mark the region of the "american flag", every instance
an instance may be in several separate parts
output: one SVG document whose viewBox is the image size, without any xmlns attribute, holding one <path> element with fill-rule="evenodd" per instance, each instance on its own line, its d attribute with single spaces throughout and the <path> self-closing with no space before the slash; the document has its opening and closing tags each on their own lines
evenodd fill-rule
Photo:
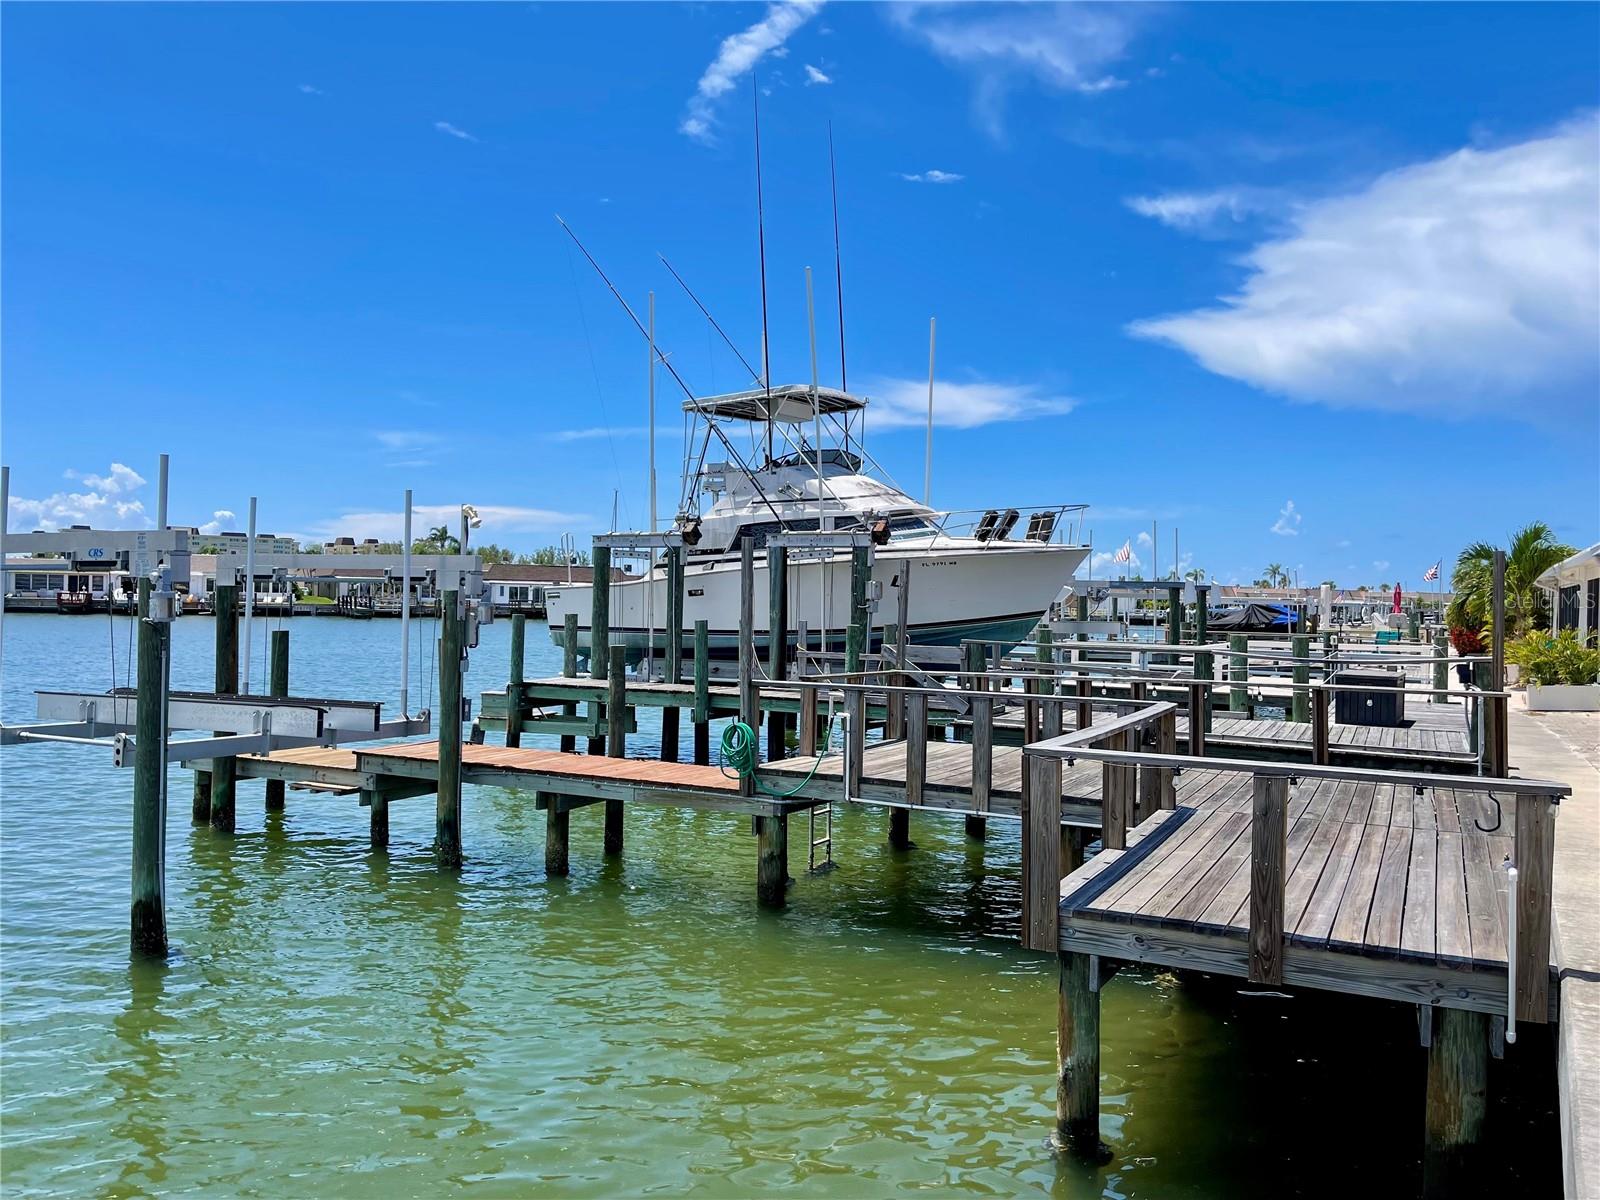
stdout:
<svg viewBox="0 0 1600 1200">
<path fill-rule="evenodd" d="M 1440 573 L 1440 566 L 1442 559 L 1428 569 L 1423 576 L 1423 580 L 1429 582 L 1438 580 Z"/>
<path fill-rule="evenodd" d="M 1131 541 L 1125 541 L 1124 545 L 1116 552 L 1113 562 L 1121 564 L 1126 564 L 1131 562 Z"/>
</svg>

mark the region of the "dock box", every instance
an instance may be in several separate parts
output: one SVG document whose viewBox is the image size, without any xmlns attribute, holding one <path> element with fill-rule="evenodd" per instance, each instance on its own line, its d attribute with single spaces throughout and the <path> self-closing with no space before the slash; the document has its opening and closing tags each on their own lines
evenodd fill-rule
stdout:
<svg viewBox="0 0 1600 1200">
<path fill-rule="evenodd" d="M 1335 719 L 1338 724 L 1395 727 L 1403 725 L 1405 720 L 1405 676 L 1402 672 L 1378 668 L 1337 671 L 1333 680 L 1335 684 L 1362 687 L 1361 691 L 1335 691 L 1334 696 Z"/>
</svg>

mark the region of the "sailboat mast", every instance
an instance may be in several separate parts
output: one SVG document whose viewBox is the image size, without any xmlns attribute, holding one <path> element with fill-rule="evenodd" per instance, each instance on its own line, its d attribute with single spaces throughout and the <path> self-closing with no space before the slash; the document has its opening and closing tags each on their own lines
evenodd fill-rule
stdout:
<svg viewBox="0 0 1600 1200">
<path fill-rule="evenodd" d="M 766 394 L 766 458 L 770 463 L 772 456 L 773 430 L 770 398 L 771 384 L 769 350 L 767 288 L 765 267 L 764 214 L 759 128 L 759 88 L 753 76 L 752 80 L 753 96 L 755 155 L 758 210 L 758 244 L 762 315 L 762 366 L 763 384 Z"/>
</svg>

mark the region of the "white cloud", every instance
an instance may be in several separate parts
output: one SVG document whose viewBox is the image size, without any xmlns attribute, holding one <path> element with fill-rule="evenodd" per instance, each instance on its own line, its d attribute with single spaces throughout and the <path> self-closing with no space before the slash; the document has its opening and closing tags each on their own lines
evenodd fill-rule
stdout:
<svg viewBox="0 0 1600 1200">
<path fill-rule="evenodd" d="M 437 130 L 456 138 L 476 143 L 480 139 L 447 121 L 439 120 L 433 123 L 433 127 Z"/>
<path fill-rule="evenodd" d="M 1269 208 L 1269 198 L 1257 189 L 1230 188 L 1206 192 L 1175 192 L 1146 196 L 1128 197 L 1125 202 L 1134 212 L 1157 220 L 1173 228 L 1188 232 L 1202 232 L 1214 230 L 1224 224 L 1224 218 L 1237 225 L 1251 215 Z"/>
<path fill-rule="evenodd" d="M 84 483 L 86 490 L 78 492 L 59 491 L 43 498 L 9 497 L 8 528 L 17 531 L 37 529 L 53 530 L 74 524 L 86 524 L 103 529 L 152 526 L 141 501 L 131 497 L 148 482 L 135 471 L 121 463 L 112 463 L 105 474 L 84 474 L 71 470 L 64 473 L 66 478 Z"/>
<path fill-rule="evenodd" d="M 562 532 L 590 528 L 593 518 L 583 514 L 505 505 L 477 504 L 476 508 L 483 523 L 474 536 L 484 540 L 515 533 Z M 403 534 L 403 512 L 355 512 L 315 523 L 308 533 L 315 539 L 325 541 L 337 536 L 373 537 L 383 541 L 397 541 Z M 460 520 L 460 504 L 413 505 L 413 531 L 415 535 L 431 526 L 446 525 L 454 531 Z"/>
<path fill-rule="evenodd" d="M 439 435 L 427 431 L 411 430 L 374 430 L 371 436 L 386 449 L 397 451 L 417 450 L 436 445 L 440 440 Z"/>
<path fill-rule="evenodd" d="M 1120 563 L 1115 561 L 1120 546 L 1109 551 L 1093 553 L 1091 560 L 1091 575 L 1098 578 L 1102 570 L 1108 570 L 1115 574 L 1130 574 L 1143 568 L 1143 561 L 1138 554 L 1130 549 L 1130 562 Z"/>
<path fill-rule="evenodd" d="M 900 177 L 905 181 L 917 183 L 944 184 L 959 182 L 965 179 L 965 175 L 936 169 L 932 169 L 919 173 L 901 173 Z"/>
<path fill-rule="evenodd" d="M 1135 323 L 1128 332 L 1176 345 L 1213 372 L 1294 398 L 1345 406 L 1535 417 L 1544 406 L 1506 404 L 1507 397 L 1593 380 L 1597 370 L 1596 324 L 1600 322 L 1600 122 L 1593 114 L 1574 119 L 1548 135 L 1490 151 L 1470 148 L 1383 175 L 1360 191 L 1304 204 L 1291 215 L 1288 233 L 1256 246 L 1243 260 L 1251 275 L 1220 306 Z"/>
<path fill-rule="evenodd" d="M 303 83 L 298 86 L 298 89 L 301 93 L 311 95 L 321 95 L 325 94 L 321 89 L 308 83 Z"/>
<path fill-rule="evenodd" d="M 725 94 L 765 56 L 781 48 L 790 36 L 821 9 L 822 0 L 785 0 L 770 5 L 762 19 L 753 25 L 724 39 L 719 46 L 717 55 L 704 71 L 688 103 L 686 115 L 680 125 L 680 131 L 697 140 L 708 142 L 713 141 L 716 122 L 716 102 Z"/>
<path fill-rule="evenodd" d="M 1144 546 L 1150 546 L 1153 542 L 1152 535 L 1148 532 L 1141 530 L 1137 535 L 1135 540 L 1137 545 Z"/>
<path fill-rule="evenodd" d="M 236 521 L 236 515 L 233 511 L 224 509 L 213 511 L 213 519 L 197 527 L 202 535 L 214 535 L 223 531 L 226 526 Z"/>
<path fill-rule="evenodd" d="M 833 78 L 809 63 L 804 65 L 807 86 L 816 85 L 827 85 L 833 82 Z"/>
<path fill-rule="evenodd" d="M 1076 404 L 1071 398 L 1043 393 L 1037 385 L 979 381 L 971 382 L 936 381 L 934 393 L 934 424 L 954 428 L 971 428 L 987 424 L 1065 414 Z M 925 426 L 927 418 L 927 380 L 879 378 L 867 381 L 866 392 L 870 396 L 869 427 L 878 430 Z"/>
<path fill-rule="evenodd" d="M 1390 560 L 1373 560 L 1372 564 L 1375 569 L 1381 571 L 1387 570 L 1391 565 Z"/>
<path fill-rule="evenodd" d="M 1270 528 L 1271 533 L 1282 536 L 1299 536 L 1302 514 L 1297 511 L 1294 502 L 1288 499 L 1280 512 L 1277 519 Z"/>
<path fill-rule="evenodd" d="M 602 426 L 553 431 L 546 436 L 551 440 L 564 443 L 600 439 L 610 437 L 646 437 L 649 429 L 643 426 L 636 426 L 612 428 Z M 658 436 L 664 432 L 663 426 L 658 432 Z"/>
<path fill-rule="evenodd" d="M 1052 90 L 1094 95 L 1120 87 L 1126 82 L 1104 73 L 1104 68 L 1122 56 L 1143 14 L 1139 5 L 1035 5 L 1008 3 L 950 4 L 903 3 L 887 8 L 891 21 L 927 45 L 939 57 L 971 72 L 976 80 L 974 103 L 979 121 L 992 136 L 1002 136 L 1005 95 L 1020 81 L 1032 80 Z"/>
</svg>

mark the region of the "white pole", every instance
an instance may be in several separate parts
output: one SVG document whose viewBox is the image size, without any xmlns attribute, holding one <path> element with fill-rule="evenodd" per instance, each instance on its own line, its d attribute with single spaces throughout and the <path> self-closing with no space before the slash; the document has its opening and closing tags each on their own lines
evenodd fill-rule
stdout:
<svg viewBox="0 0 1600 1200">
<path fill-rule="evenodd" d="M 820 411 L 812 270 L 808 265 L 805 272 L 811 367 L 811 393 L 813 408 L 814 461 L 816 470 L 818 514 L 816 531 L 823 532 L 823 478 L 821 460 L 822 445 L 820 427 Z M 819 608 L 817 625 L 819 633 L 819 654 L 826 652 L 827 605 L 826 600 L 828 567 L 831 562 L 831 550 L 825 560 L 821 555 L 817 559 L 819 574 Z"/>
<path fill-rule="evenodd" d="M 409 719 L 410 617 L 411 613 L 410 592 L 412 540 L 412 489 L 406 489 L 404 493 L 403 516 L 401 624 L 402 674 L 400 692 L 400 707 L 402 719 Z"/>
<path fill-rule="evenodd" d="M 158 487 L 158 512 L 157 517 L 158 531 L 165 532 L 168 522 L 168 493 L 169 455 L 164 453 L 159 456 Z"/>
<path fill-rule="evenodd" d="M 935 368 L 935 349 L 936 319 L 930 316 L 929 369 L 927 419 L 925 457 L 924 504 L 931 508 L 931 478 L 933 439 Z"/>
<path fill-rule="evenodd" d="M 8 524 L 9 496 L 9 466 L 0 466 L 0 679 L 3 679 L 3 633 L 4 595 L 8 581 L 5 571 L 5 554 L 4 545 Z"/>
<path fill-rule="evenodd" d="M 1152 581 L 1159 580 L 1160 576 L 1158 568 L 1159 552 L 1158 531 L 1158 522 L 1152 521 L 1152 530 L 1151 548 L 1152 552 L 1151 577 Z"/>
<path fill-rule="evenodd" d="M 1174 544 L 1173 567 L 1173 575 L 1174 579 L 1179 578 L 1179 531 L 1177 527 L 1174 527 Z"/>
<path fill-rule="evenodd" d="M 243 660 L 240 695 L 250 695 L 250 678 L 254 584 L 254 566 L 257 518 L 257 497 L 251 497 L 249 503 L 246 556 L 246 565 Z"/>
<path fill-rule="evenodd" d="M 648 292 L 648 324 L 647 328 L 648 428 L 647 481 L 648 489 L 649 529 L 652 534 L 658 530 L 655 453 L 655 383 L 654 292 Z M 645 663 L 645 679 L 653 679 L 654 645 L 654 631 L 653 616 L 655 551 L 652 547 L 647 556 L 647 569 L 644 583 L 647 635 Z"/>
</svg>

